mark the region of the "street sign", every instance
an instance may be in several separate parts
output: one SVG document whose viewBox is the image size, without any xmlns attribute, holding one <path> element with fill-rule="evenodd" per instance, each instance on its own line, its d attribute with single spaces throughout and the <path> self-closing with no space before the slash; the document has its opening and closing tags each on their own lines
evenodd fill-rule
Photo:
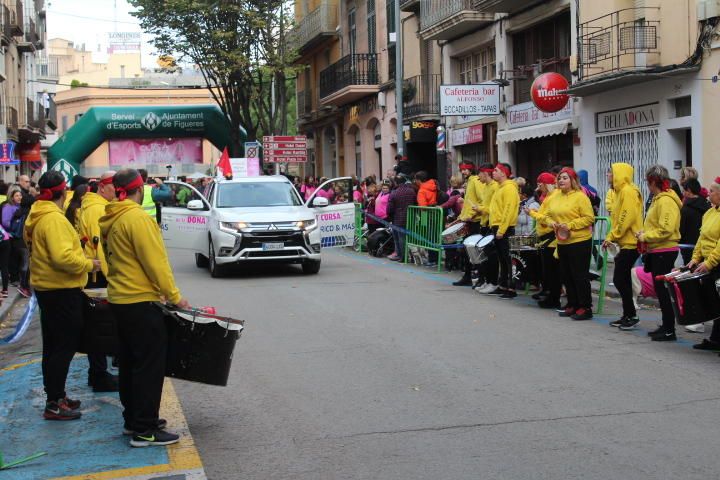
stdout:
<svg viewBox="0 0 720 480">
<path fill-rule="evenodd" d="M 245 158 L 255 158 L 259 157 L 260 143 L 255 141 L 251 142 L 245 142 L 244 146 L 245 154 Z"/>
<path fill-rule="evenodd" d="M 268 163 L 300 163 L 307 162 L 307 138 L 304 136 L 263 136 L 263 143 L 264 161 Z"/>
</svg>

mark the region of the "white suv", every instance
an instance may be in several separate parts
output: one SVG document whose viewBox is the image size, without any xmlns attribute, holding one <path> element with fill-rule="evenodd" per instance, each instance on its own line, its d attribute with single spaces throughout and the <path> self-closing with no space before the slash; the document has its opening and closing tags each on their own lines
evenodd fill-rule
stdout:
<svg viewBox="0 0 720 480">
<path fill-rule="evenodd" d="M 352 201 L 352 184 L 350 178 L 337 178 L 324 183 L 305 204 L 289 179 L 282 176 L 261 176 L 219 181 L 211 184 L 203 194 L 189 184 L 172 181 L 166 182 L 173 191 L 173 200 L 162 207 L 162 219 L 161 226 L 166 247 L 194 251 L 197 267 L 208 267 L 212 277 L 221 276 L 228 265 L 249 262 L 299 263 L 307 274 L 319 273 L 321 263 L 321 247 L 352 246 L 355 224 L 355 207 Z"/>
</svg>

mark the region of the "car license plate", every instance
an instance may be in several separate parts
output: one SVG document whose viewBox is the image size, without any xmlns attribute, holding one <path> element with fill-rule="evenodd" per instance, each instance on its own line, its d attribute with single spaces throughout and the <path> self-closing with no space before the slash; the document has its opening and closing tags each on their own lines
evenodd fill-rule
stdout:
<svg viewBox="0 0 720 480">
<path fill-rule="evenodd" d="M 283 250 L 284 246 L 284 243 L 263 243 L 262 246 L 263 251 L 272 251 Z"/>
</svg>

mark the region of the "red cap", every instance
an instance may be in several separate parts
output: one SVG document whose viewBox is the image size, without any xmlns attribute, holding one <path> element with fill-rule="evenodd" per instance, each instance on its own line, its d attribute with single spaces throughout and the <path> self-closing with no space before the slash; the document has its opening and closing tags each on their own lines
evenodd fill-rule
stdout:
<svg viewBox="0 0 720 480">
<path fill-rule="evenodd" d="M 552 174 L 548 172 L 543 172 L 538 176 L 537 181 L 538 184 L 544 184 L 548 185 L 555 184 L 556 182 L 556 177 Z"/>
</svg>

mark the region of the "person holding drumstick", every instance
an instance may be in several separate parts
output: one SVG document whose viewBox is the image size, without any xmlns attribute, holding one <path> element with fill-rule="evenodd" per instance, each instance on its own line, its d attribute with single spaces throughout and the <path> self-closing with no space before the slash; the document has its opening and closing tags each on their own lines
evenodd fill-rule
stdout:
<svg viewBox="0 0 720 480">
<path fill-rule="evenodd" d="M 693 252 L 692 260 L 686 266 L 697 273 L 710 273 L 709 277 L 703 278 L 701 285 L 703 296 L 713 296 L 716 303 L 718 293 L 715 288 L 715 283 L 720 276 L 720 223 L 720 177 L 716 177 L 710 187 L 708 198 L 712 207 L 704 214 L 699 239 Z M 715 321 L 709 340 L 704 340 L 699 344 L 692 346 L 696 349 L 703 350 L 720 351 L 720 321 Z"/>
<path fill-rule="evenodd" d="M 658 276 L 663 276 L 671 272 L 679 251 L 678 243 L 681 237 L 679 229 L 680 225 L 680 210 L 682 206 L 682 202 L 676 193 L 672 190 L 668 171 L 664 166 L 654 165 L 647 170 L 646 179 L 650 192 L 653 197 L 644 222 L 643 230 L 637 233 L 638 248 L 643 255 L 644 268 L 646 272 L 651 272 L 654 280 L 654 285 L 662 313 L 662 326 L 648 334 L 653 341 L 676 341 L 675 316 L 669 294 L 662 280 L 658 280 Z"/>
<path fill-rule="evenodd" d="M 498 184 L 498 189 L 492 198 L 489 210 L 489 224 L 495 239 L 495 244 L 499 265 L 498 287 L 488 294 L 497 295 L 504 299 L 512 299 L 517 296 L 512 279 L 512 261 L 510 251 L 509 237 L 513 236 L 519 212 L 520 195 L 517 184 L 510 179 L 512 172 L 509 164 L 503 163 L 498 163 L 492 173 L 493 178 Z"/>
<path fill-rule="evenodd" d="M 556 176 L 548 172 L 542 172 L 537 179 L 537 189 L 540 193 L 541 204 L 539 209 L 528 209 L 528 213 L 536 222 L 536 230 L 541 246 L 540 250 L 542 275 L 542 291 L 532 297 L 538 301 L 538 306 L 545 309 L 555 309 L 560 308 L 561 282 L 557 273 L 559 269 L 559 263 L 555 255 L 557 244 L 553 228 L 547 222 L 547 210 L 551 200 L 559 191 L 555 186 Z"/>
<path fill-rule="evenodd" d="M 539 212 L 535 215 L 538 221 L 554 230 L 557 241 L 557 253 L 559 260 L 561 281 L 566 286 L 567 304 L 559 316 L 568 317 L 578 321 L 592 319 L 592 302 L 589 269 L 592 246 L 592 228 L 595 218 L 591 202 L 580 186 L 576 172 L 571 168 L 566 167 L 561 170 L 557 177 L 557 193 L 543 203 L 547 205 L 543 216 Z"/>
<path fill-rule="evenodd" d="M 631 271 L 639 256 L 635 234 L 643 228 L 643 202 L 642 195 L 639 189 L 633 182 L 634 168 L 626 163 L 613 163 L 611 167 L 611 173 L 607 176 L 612 186 L 614 202 L 610 209 L 611 219 L 611 229 L 607 234 L 602 246 L 603 249 L 620 247 L 614 258 L 614 270 L 613 281 L 622 299 L 623 313 L 620 319 L 610 322 L 610 326 L 626 329 L 633 329 L 639 322 L 633 298 L 632 281 Z"/>
</svg>

